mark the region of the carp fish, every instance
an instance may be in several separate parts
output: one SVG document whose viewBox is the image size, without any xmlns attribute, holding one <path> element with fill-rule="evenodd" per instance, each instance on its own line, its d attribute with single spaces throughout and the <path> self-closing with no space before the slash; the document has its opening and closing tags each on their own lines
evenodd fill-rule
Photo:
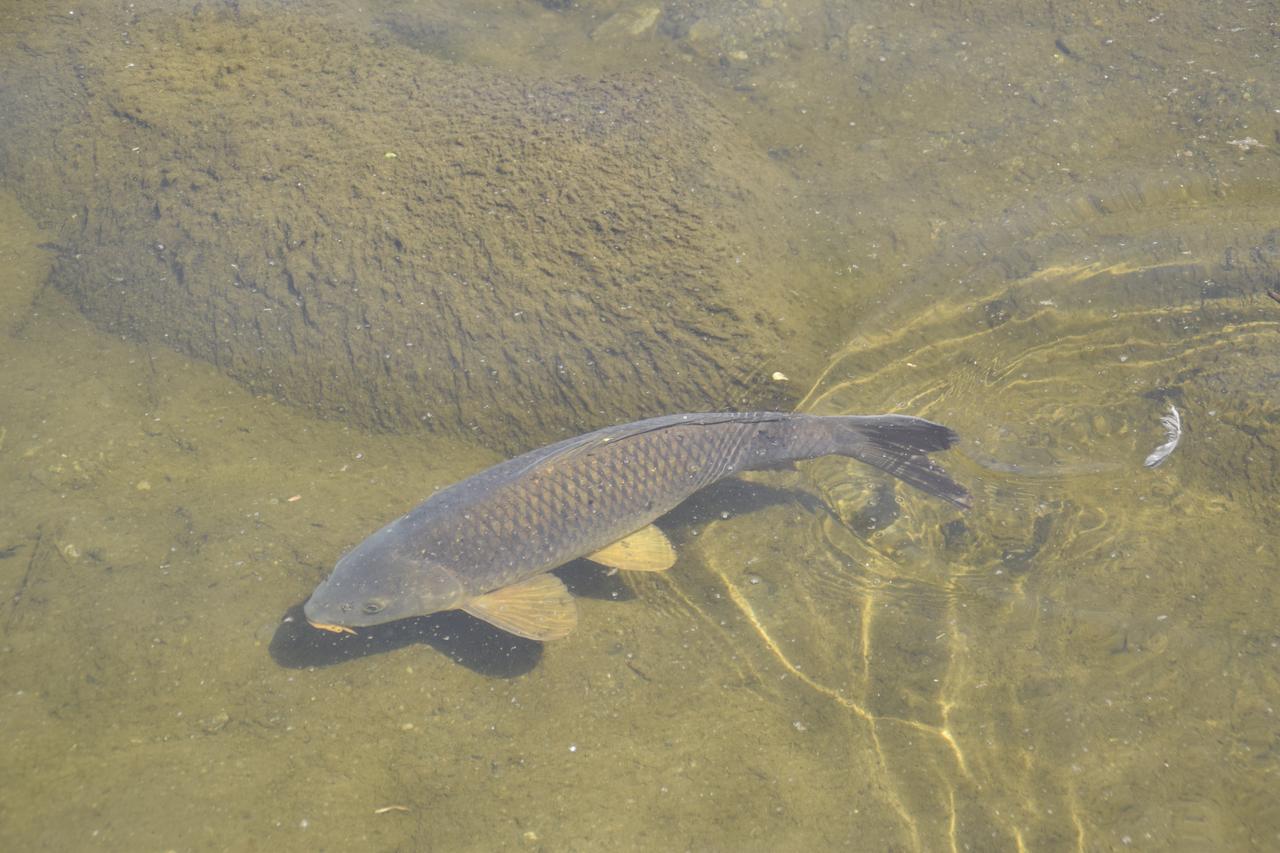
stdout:
<svg viewBox="0 0 1280 853">
<path fill-rule="evenodd" d="M 562 581 L 549 571 L 581 557 L 613 569 L 651 572 L 669 570 L 677 556 L 665 534 L 651 523 L 702 488 L 742 471 L 783 466 L 791 462 L 833 454 L 855 458 L 964 509 L 970 496 L 925 454 L 950 448 L 959 437 L 945 426 L 910 416 L 820 416 L 775 412 L 672 414 L 605 428 L 525 453 L 443 489 L 346 552 L 303 607 L 313 627 L 340 632 L 457 608 L 517 636 L 543 641 L 565 637 L 577 624 L 576 605 Z"/>
</svg>

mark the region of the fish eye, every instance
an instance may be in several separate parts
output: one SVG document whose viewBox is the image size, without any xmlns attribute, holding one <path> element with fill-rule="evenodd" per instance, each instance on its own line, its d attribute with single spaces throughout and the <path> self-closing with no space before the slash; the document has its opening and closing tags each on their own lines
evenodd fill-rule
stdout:
<svg viewBox="0 0 1280 853">
<path fill-rule="evenodd" d="M 362 609 L 365 614 L 375 614 L 383 610 L 386 606 L 384 602 L 374 600 L 370 600 L 363 605 Z"/>
</svg>

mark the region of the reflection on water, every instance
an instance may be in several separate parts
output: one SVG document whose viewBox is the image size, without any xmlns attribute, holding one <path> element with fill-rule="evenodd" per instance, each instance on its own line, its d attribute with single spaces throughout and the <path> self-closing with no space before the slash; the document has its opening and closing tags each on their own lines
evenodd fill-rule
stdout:
<svg viewBox="0 0 1280 853">
<path fill-rule="evenodd" d="M 1004 846 L 1084 846 L 1121 824 L 1130 838 L 1174 833 L 1178 845 L 1219 849 L 1245 842 L 1231 827 L 1256 820 L 1257 797 L 1234 801 L 1224 793 L 1251 789 L 1262 780 L 1246 737 L 1231 735 L 1244 704 L 1256 733 L 1270 729 L 1274 656 L 1232 655 L 1232 631 L 1265 641 L 1275 599 L 1264 594 L 1275 556 L 1274 483 L 1277 462 L 1275 384 L 1280 316 L 1252 285 L 1260 257 L 1223 263 L 1223 214 L 1201 197 L 1128 206 L 1124 242 L 1100 236 L 1101 213 L 1057 223 L 1059 248 L 1036 255 L 1041 267 L 1011 280 L 1003 258 L 965 273 L 963 292 L 932 303 L 914 321 L 859 340 L 833 360 L 803 406 L 822 415 L 872 410 L 915 412 L 949 423 L 966 438 L 950 465 L 975 494 L 975 509 L 963 515 L 875 479 L 841 459 L 812 462 L 808 472 L 833 511 L 811 516 L 795 539 L 807 542 L 801 570 L 767 578 L 787 592 L 753 596 L 756 574 L 743 575 L 742 543 L 723 553 L 709 543 L 703 553 L 780 667 L 866 731 L 845 757 L 884 780 L 883 804 L 899 815 L 915 846 L 935 850 L 978 837 Z M 1163 468 L 1145 468 L 1144 457 L 1166 438 L 1159 419 L 1172 403 L 1181 411 L 1187 435 Z M 1276 221 L 1273 204 L 1244 203 L 1234 213 L 1240 221 Z M 1088 240 L 1063 245 L 1061 230 L 1069 227 Z M 1158 231 L 1137 231 L 1142 220 L 1159 219 Z"/>
<path fill-rule="evenodd" d="M 747 476 L 700 493 L 663 521 L 682 557 L 672 573 L 613 578 L 584 563 L 558 570 L 581 601 L 578 633 L 545 647 L 502 634 L 457 613 L 412 620 L 353 637 L 316 633 L 298 620 L 297 607 L 345 549 L 437 488 L 497 461 L 496 452 L 458 438 L 368 433 L 261 398 L 156 343 L 101 333 L 45 282 L 66 221 L 31 221 L 8 194 L 0 195 L 0 314 L 0 643 L 7 773 L 0 780 L 0 845 L 7 849 L 1165 849 L 1270 849 L 1280 843 L 1272 801 L 1280 748 L 1276 488 L 1280 465 L 1280 306 L 1265 297 L 1280 264 L 1277 95 L 1266 6 L 1028 10 L 1015 2 L 942 10 L 927 4 L 607 3 L 502 6 L 392 4 L 314 12 L 369 52 L 387 39 L 440 59 L 563 80 L 628 71 L 681 76 L 714 101 L 744 146 L 788 176 L 799 213 L 766 223 L 788 246 L 791 278 L 750 307 L 782 329 L 814 316 L 813 332 L 773 353 L 806 412 L 921 414 L 955 427 L 964 441 L 940 459 L 976 496 L 965 513 L 837 458 Z M 98 137 L 31 152 L 17 143 L 25 129 L 102 94 L 102 70 L 68 61 L 64 49 L 91 54 L 101 32 L 127 53 L 142 29 L 163 39 L 171 8 L 81 6 L 65 21 L 19 3 L 4 45 L 5 186 L 50 186 L 61 157 L 94 171 L 131 154 Z M 1170 405 L 1182 415 L 1182 443 L 1159 468 L 1144 467 Z M 240 3 L 231 11 L 269 38 L 282 7 Z"/>
</svg>

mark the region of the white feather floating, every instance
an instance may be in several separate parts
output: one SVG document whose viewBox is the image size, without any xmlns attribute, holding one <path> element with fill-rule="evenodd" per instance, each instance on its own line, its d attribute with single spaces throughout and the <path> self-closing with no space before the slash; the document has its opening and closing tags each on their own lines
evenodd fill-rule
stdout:
<svg viewBox="0 0 1280 853">
<path fill-rule="evenodd" d="M 1180 415 L 1177 409 L 1171 404 L 1169 408 L 1169 414 L 1162 416 L 1159 422 L 1164 429 L 1166 440 L 1146 457 L 1144 465 L 1149 468 L 1158 466 L 1168 458 L 1177 447 L 1182 436 L 1182 427 Z"/>
</svg>

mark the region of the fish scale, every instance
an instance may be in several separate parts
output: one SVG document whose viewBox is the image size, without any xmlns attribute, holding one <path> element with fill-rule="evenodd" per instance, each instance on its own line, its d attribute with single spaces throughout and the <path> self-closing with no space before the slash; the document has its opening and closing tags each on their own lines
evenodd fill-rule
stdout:
<svg viewBox="0 0 1280 853">
<path fill-rule="evenodd" d="M 494 568 L 479 583 L 466 585 L 472 594 L 511 583 L 533 566 L 553 566 L 595 550 L 644 525 L 714 479 L 722 477 L 741 462 L 734 451 L 757 426 L 756 420 L 720 424 L 715 430 L 699 424 L 679 424 L 630 436 L 619 436 L 573 454 L 547 453 L 547 459 L 488 500 L 478 501 L 471 516 L 487 535 L 467 536 L 465 525 L 454 542 L 462 547 L 452 553 L 434 552 L 430 556 L 456 563 L 488 565 Z M 519 518 L 518 524 L 503 525 L 505 518 Z M 504 536 L 497 532 L 505 527 L 513 532 Z"/>
<path fill-rule="evenodd" d="M 515 457 L 437 493 L 408 514 L 385 526 L 343 557 L 306 604 L 308 620 L 330 629 L 369 624 L 460 607 L 485 616 L 512 630 L 541 638 L 535 626 L 511 627 L 535 610 L 541 595 L 548 607 L 573 608 L 558 581 L 550 580 L 525 588 L 535 577 L 574 559 L 594 554 L 638 532 L 698 490 L 734 473 L 832 453 L 855 457 L 960 506 L 967 505 L 967 493 L 927 458 L 926 453 L 947 448 L 958 438 L 946 427 L 909 416 L 815 416 L 772 412 L 672 415 L 600 430 Z M 485 602 L 505 591 L 509 611 L 498 612 Z M 555 635 L 562 636 L 572 622 L 563 618 Z"/>
</svg>

